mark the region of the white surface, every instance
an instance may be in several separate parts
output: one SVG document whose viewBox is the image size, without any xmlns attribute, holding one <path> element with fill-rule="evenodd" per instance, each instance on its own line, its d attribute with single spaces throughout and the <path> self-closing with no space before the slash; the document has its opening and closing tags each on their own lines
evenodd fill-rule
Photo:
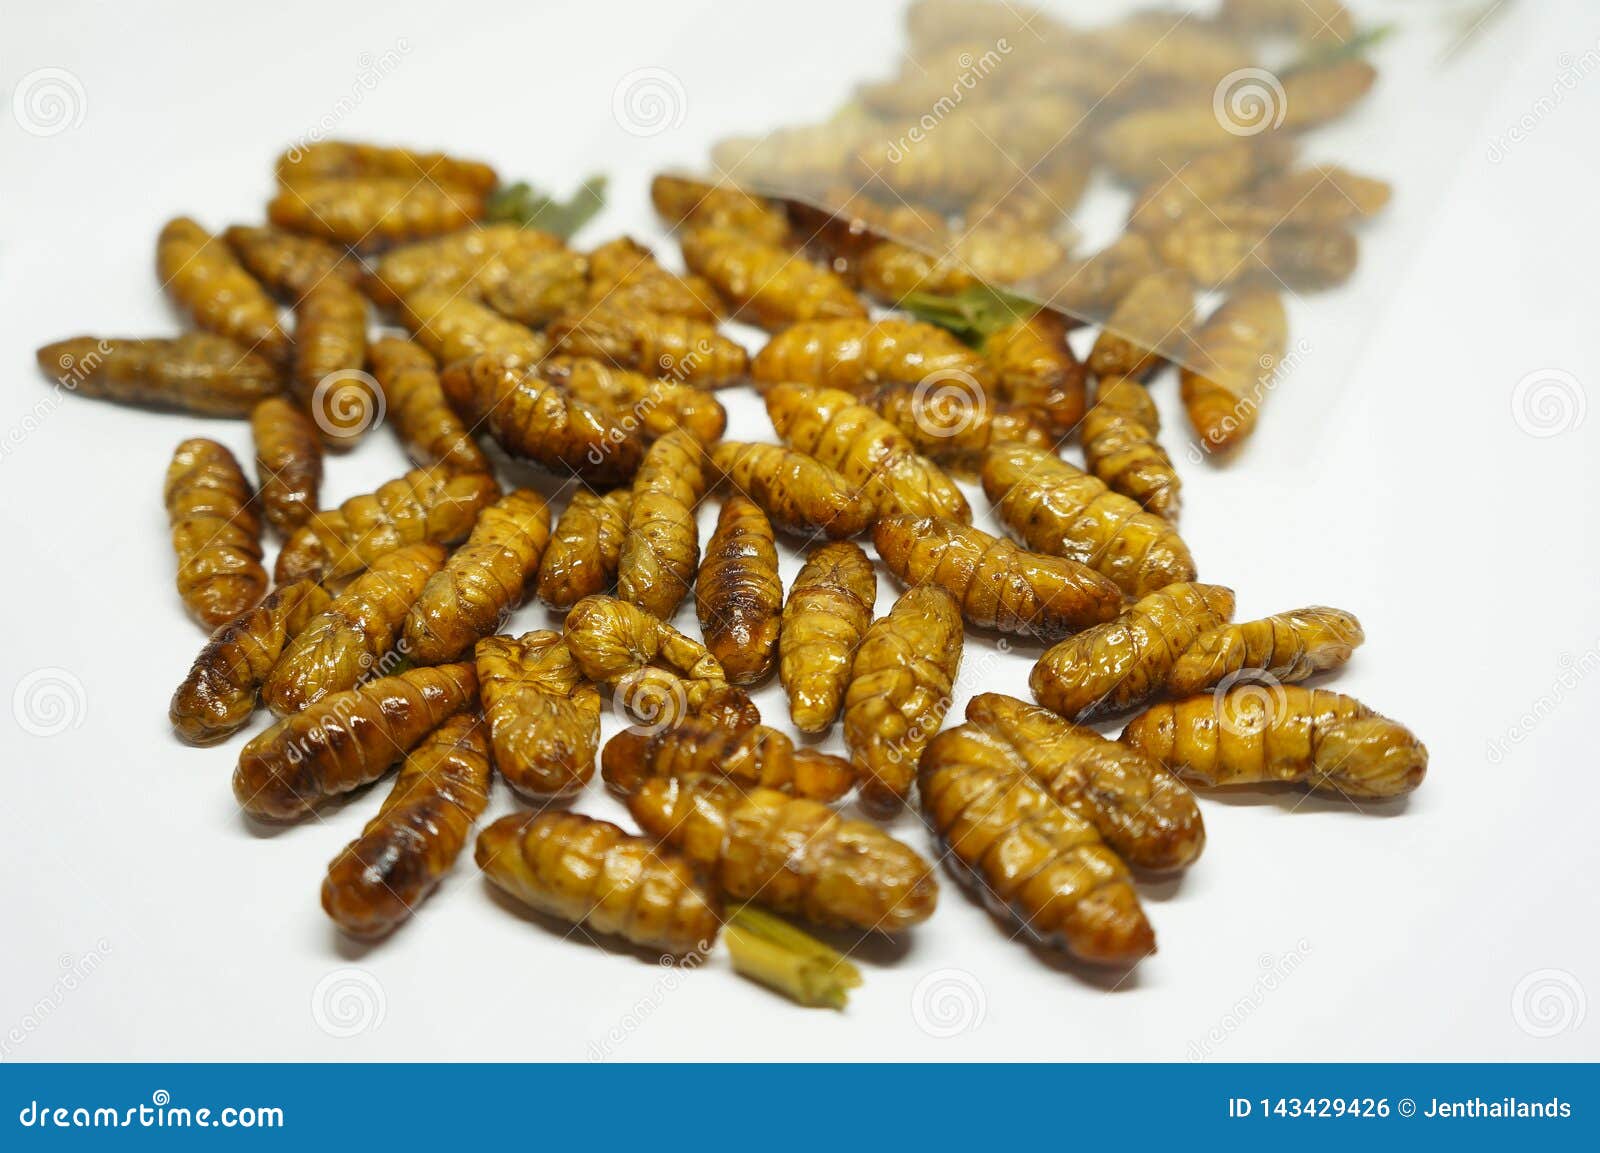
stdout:
<svg viewBox="0 0 1600 1153">
<path fill-rule="evenodd" d="M 1591 70 L 1547 105 L 1561 71 L 1597 61 L 1600 13 L 1581 1 L 1515 5 L 1442 73 L 1473 94 L 1459 116 L 1387 104 L 1384 140 L 1437 175 L 1402 183 L 1390 224 L 1367 244 L 1362 285 L 1385 302 L 1375 315 L 1334 297 L 1305 330 L 1328 347 L 1271 398 L 1254 445 L 1232 468 L 1187 465 L 1183 529 L 1206 577 L 1238 588 L 1240 618 L 1319 601 L 1358 611 L 1370 640 L 1336 685 L 1409 723 L 1430 745 L 1433 767 L 1419 794 L 1379 816 L 1300 796 L 1204 801 L 1210 846 L 1181 883 L 1143 887 L 1162 951 L 1121 984 L 1040 963 L 946 880 L 939 914 L 902 951 L 867 949 L 865 983 L 845 1015 L 800 1011 L 729 974 L 722 956 L 685 975 L 571 940 L 507 911 L 465 860 L 410 925 L 371 950 L 342 943 L 316 905 L 323 866 L 379 803 L 375 790 L 300 826 L 265 834 L 236 812 L 227 781 L 238 744 L 192 751 L 167 732 L 165 703 L 202 640 L 175 598 L 158 484 L 174 442 L 212 434 L 245 455 L 246 425 L 149 414 L 69 397 L 37 420 L 28 415 L 50 393 L 31 362 L 37 343 L 81 332 L 154 335 L 177 324 L 152 279 L 152 241 L 163 219 L 187 211 L 215 226 L 259 218 L 274 155 L 352 93 L 364 64 L 397 50 L 399 63 L 336 124 L 336 135 L 447 147 L 563 190 L 591 171 L 612 174 L 613 205 L 584 239 L 626 231 L 655 238 L 644 182 L 661 163 L 697 161 L 718 134 L 819 115 L 880 63 L 897 30 L 892 8 L 829 1 L 791 8 L 728 4 L 390 5 L 359 11 L 296 2 L 236 18 L 213 6 L 31 5 L 9 15 L 0 66 L 8 94 L 36 68 L 68 68 L 83 88 L 82 122 L 46 139 L 4 115 L 0 279 L 6 426 L 26 433 L 0 460 L 5 626 L 0 683 L 7 697 L 59 669 L 81 684 L 58 735 L 36 736 L 2 711 L 0 1053 L 6 1058 L 817 1058 L 1600 1058 L 1600 1010 L 1577 1011 L 1600 991 L 1594 719 L 1600 700 L 1600 618 L 1594 593 L 1598 413 L 1554 437 L 1531 437 L 1513 416 L 1513 390 L 1529 373 L 1561 369 L 1600 404 L 1593 185 L 1600 77 Z M 628 134 L 611 115 L 618 79 L 639 68 L 667 68 L 682 85 L 681 122 L 648 139 Z M 382 433 L 329 468 L 324 498 L 336 502 L 402 471 L 402 455 Z M 991 640 L 971 640 L 956 710 L 974 690 L 1025 691 L 1031 649 L 996 657 Z M 752 395 L 726 394 L 735 436 L 767 430 Z M 1175 445 L 1183 427 L 1170 375 L 1156 385 Z M 1527 113 L 1534 128 L 1492 162 L 1492 143 Z M 1387 5 L 1401 19 L 1431 14 L 1430 4 Z M 617 815 L 596 786 L 581 807 Z M 536 606 L 514 620 L 517 630 L 549 621 Z M 768 716 L 783 717 L 779 691 L 759 694 Z M 966 993 L 944 1038 L 940 1014 Z"/>
</svg>

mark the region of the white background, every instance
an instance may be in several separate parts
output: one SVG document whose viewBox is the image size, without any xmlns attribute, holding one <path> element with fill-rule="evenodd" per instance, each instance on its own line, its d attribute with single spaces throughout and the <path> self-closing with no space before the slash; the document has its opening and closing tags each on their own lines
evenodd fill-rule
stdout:
<svg viewBox="0 0 1600 1153">
<path fill-rule="evenodd" d="M 1293 307 L 1313 353 L 1268 403 L 1255 441 L 1231 467 L 1187 464 L 1183 529 L 1205 577 L 1237 588 L 1240 619 L 1318 601 L 1356 610 L 1370 639 L 1336 685 L 1406 722 L 1431 746 L 1429 780 L 1410 801 L 1367 813 L 1295 794 L 1204 801 L 1210 846 L 1182 882 L 1143 887 L 1161 951 L 1122 981 L 1047 963 L 1008 937 L 949 880 L 937 916 L 902 947 L 861 950 L 866 982 L 845 1014 L 801 1011 L 730 974 L 721 955 L 685 974 L 575 940 L 510 910 L 464 860 L 412 923 L 374 949 L 342 942 L 316 905 L 323 867 L 379 803 L 373 790 L 298 827 L 266 832 L 238 815 L 228 781 L 239 744 L 193 751 L 167 731 L 166 700 L 203 640 L 175 598 L 159 483 L 172 446 L 185 435 L 213 435 L 246 456 L 247 427 L 53 397 L 31 356 L 40 342 L 80 333 L 158 335 L 179 321 L 153 281 L 153 238 L 166 217 L 188 211 L 214 227 L 259 218 L 275 154 L 360 90 L 335 134 L 453 149 L 563 191 L 592 171 L 610 174 L 614 202 L 584 241 L 625 231 L 660 239 L 644 190 L 655 167 L 699 161 L 717 136 L 823 115 L 899 44 L 894 7 L 820 0 L 792 6 L 697 3 L 278 5 L 243 15 L 210 4 L 94 5 L 60 0 L 9 11 L 0 64 L 7 99 L 38 68 L 66 68 L 78 84 L 65 131 L 35 136 L 1 108 L 0 335 L 5 627 L 0 644 L 0 896 L 0 1053 L 8 1060 L 79 1058 L 393 1059 L 778 1058 L 1600 1058 L 1597 805 L 1600 620 L 1595 593 L 1600 361 L 1595 139 L 1600 123 L 1600 12 L 1582 0 L 1512 4 L 1442 62 L 1444 0 L 1378 5 L 1405 30 L 1379 51 L 1385 80 L 1337 154 L 1397 180 L 1390 217 L 1367 236 L 1356 287 Z M 324 499 L 337 502 L 402 471 L 403 456 L 382 432 L 329 467 Z M 645 68 L 671 72 L 664 130 L 639 137 L 612 113 L 622 78 Z M 971 639 L 956 709 L 977 690 L 1025 691 L 1030 649 L 997 656 L 991 639 Z M 738 437 L 768 431 L 753 395 L 725 393 Z M 1177 454 L 1184 428 L 1170 373 L 1155 384 Z M 370 91 L 357 78 L 387 52 L 400 62 Z M 596 785 L 580 807 L 617 815 Z M 518 631 L 549 622 L 536 605 L 515 620 Z M 769 717 L 783 717 L 780 691 L 759 695 Z M 929 848 L 912 818 L 901 831 Z M 491 818 L 514 804 L 501 788 Z"/>
</svg>

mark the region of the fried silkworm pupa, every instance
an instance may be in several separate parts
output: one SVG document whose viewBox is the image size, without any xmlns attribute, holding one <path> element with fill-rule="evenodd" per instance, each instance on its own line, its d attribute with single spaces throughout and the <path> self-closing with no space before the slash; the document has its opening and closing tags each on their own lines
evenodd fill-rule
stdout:
<svg viewBox="0 0 1600 1153">
<path fill-rule="evenodd" d="M 1192 158 L 1175 173 L 1164 172 L 1157 176 L 1136 199 L 1129 218 L 1129 227 L 1142 233 L 1158 233 L 1191 216 L 1203 216 L 1208 206 L 1228 201 L 1267 173 L 1275 171 L 1288 163 L 1293 153 L 1293 146 L 1286 138 L 1267 135 L 1247 137 L 1233 140 L 1214 151 Z"/>
<path fill-rule="evenodd" d="M 620 427 L 638 426 L 649 439 L 658 439 L 679 427 L 707 446 L 719 440 L 726 428 L 726 411 L 713 394 L 700 389 L 614 367 L 602 361 L 585 357 L 551 356 L 538 366 L 540 377 L 561 386 L 571 396 L 608 414 Z"/>
<path fill-rule="evenodd" d="M 473 825 L 487 807 L 491 778 L 491 765 L 482 720 L 471 711 L 460 712 L 443 722 L 407 755 L 388 795 L 376 815 L 330 864 L 320 893 L 323 910 L 345 932 L 362 939 L 383 936 L 405 920 L 451 868 L 465 846 Z"/>
<path fill-rule="evenodd" d="M 311 414 L 327 443 L 333 447 L 351 447 L 382 414 L 374 387 L 363 371 L 366 362 L 367 304 L 358 289 L 341 280 L 327 279 L 312 288 L 296 305 L 294 361 L 291 379 L 297 400 Z"/>
<path fill-rule="evenodd" d="M 1081 441 L 1088 470 L 1111 490 L 1135 501 L 1149 512 L 1171 522 L 1175 520 L 1180 507 L 1181 482 L 1169 456 L 1156 439 L 1160 427 L 1159 414 L 1147 390 L 1140 382 L 1117 376 L 1100 381 L 1094 403 L 1082 418 Z"/>
<path fill-rule="evenodd" d="M 1218 17 L 1221 22 L 1234 26 L 1241 35 L 1257 37 L 1275 34 L 1287 34 L 1315 47 L 1333 49 L 1345 44 L 1356 35 L 1353 17 L 1341 0 L 1223 0 Z"/>
<path fill-rule="evenodd" d="M 445 396 L 432 356 L 420 346 L 405 339 L 386 337 L 374 342 L 369 351 L 372 374 L 383 394 L 387 421 L 396 431 L 410 459 L 417 467 L 463 473 L 491 473 L 492 467 Z"/>
<path fill-rule="evenodd" d="M 373 493 L 354 496 L 334 510 L 319 511 L 286 541 L 275 565 L 275 577 L 279 584 L 299 579 L 327 580 L 347 577 L 369 566 L 376 558 L 403 545 L 427 542 L 453 544 L 466 537 L 481 510 L 499 495 L 498 483 L 488 474 L 453 474 L 438 470 L 414 470 L 382 485 Z"/>
<path fill-rule="evenodd" d="M 251 413 L 252 434 L 255 445 L 259 502 L 267 521 L 279 534 L 286 537 L 308 520 L 317 509 L 323 470 L 321 445 L 314 425 L 301 409 L 286 397 L 273 397 L 259 403 Z"/>
<path fill-rule="evenodd" d="M 841 798 L 855 785 L 855 770 L 845 759 L 796 745 L 785 733 L 758 723 L 731 723 L 724 717 L 696 712 L 668 728 L 649 733 L 626 730 L 613 737 L 602 751 L 602 774 L 608 786 L 623 796 L 633 793 L 650 777 L 696 774 L 720 774 L 749 786 L 774 789 L 812 800 L 828 802 Z"/>
<path fill-rule="evenodd" d="M 1220 684 L 1252 679 L 1250 674 L 1279 683 L 1297 682 L 1346 663 L 1365 637 L 1361 625 L 1353 614 L 1326 606 L 1311 606 L 1257 620 L 1220 626 L 1201 634 L 1180 656 L 1166 682 L 1166 691 L 1175 697 L 1199 693 Z"/>
<path fill-rule="evenodd" d="M 498 257 L 496 268 L 482 278 L 480 289 L 484 303 L 509 319 L 534 327 L 541 327 L 556 317 L 583 306 L 588 290 L 588 260 L 583 255 L 564 247 L 540 251 L 517 250 Z"/>
<path fill-rule="evenodd" d="M 282 301 L 294 305 L 311 289 L 326 279 L 337 279 L 357 287 L 362 276 L 359 262 L 348 258 L 344 249 L 313 238 L 297 235 L 268 227 L 234 225 L 225 230 L 224 238 L 246 270 Z"/>
<path fill-rule="evenodd" d="M 246 813 L 263 819 L 290 820 L 306 815 L 318 805 L 380 777 L 448 717 L 476 701 L 477 681 L 471 662 L 415 669 L 325 697 L 304 711 L 282 719 L 253 738 L 242 750 L 232 779 L 235 798 Z"/>
<path fill-rule="evenodd" d="M 965 52 L 970 42 L 990 41 L 1001 36 L 1016 38 L 1019 44 L 1027 42 L 1022 35 L 1042 15 L 1035 9 L 993 5 L 973 4 L 966 0 L 914 0 L 906 9 L 905 21 L 909 42 L 919 58 L 947 56 L 958 46 Z"/>
<path fill-rule="evenodd" d="M 722 925 L 718 900 L 700 884 L 690 863 L 677 853 L 663 851 L 646 838 L 629 835 L 616 825 L 577 813 L 551 810 L 536 814 L 514 813 L 495 821 L 478 835 L 474 860 L 493 884 L 542 913 L 648 948 L 680 956 L 704 952 L 712 946 Z"/>
<path fill-rule="evenodd" d="M 1127 232 L 1106 247 L 1081 260 L 1068 260 L 1050 279 L 1055 285 L 1046 304 L 1079 318 L 1104 317 L 1140 279 L 1162 267 L 1155 249 L 1146 237 L 1136 232 Z"/>
<path fill-rule="evenodd" d="M 63 388 L 79 395 L 121 403 L 220 417 L 247 417 L 259 402 L 284 391 L 278 370 L 267 360 L 229 338 L 194 331 L 171 339 L 138 339 L 79 337 L 44 345 L 37 351 L 38 366 Z"/>
<path fill-rule="evenodd" d="M 720 315 L 720 303 L 713 285 L 698 276 L 680 276 L 659 265 L 650 249 L 624 235 L 600 246 L 589 254 L 589 302 L 662 315 L 675 315 L 708 322 L 716 322 Z"/>
<path fill-rule="evenodd" d="M 696 609 L 707 646 L 723 667 L 729 682 L 738 686 L 756 683 L 770 672 L 776 659 L 783 595 L 772 525 L 756 503 L 745 497 L 732 493 L 726 498 L 696 577 Z"/>
<path fill-rule="evenodd" d="M 1092 823 L 1056 801 L 1029 777 L 1020 750 L 972 723 L 939 732 L 921 756 L 919 786 L 923 811 L 949 854 L 962 864 L 976 891 L 993 911 L 1024 928 L 1033 938 L 1088 962 L 1125 965 L 1137 962 L 1155 949 L 1154 935 L 1135 892 L 1127 866 L 1104 842 Z"/>
<path fill-rule="evenodd" d="M 1067 323 L 1058 313 L 1042 311 L 1003 327 L 986 337 L 981 348 L 995 379 L 994 395 L 1011 405 L 1037 410 L 1055 436 L 1064 436 L 1076 427 L 1086 408 L 1087 369 L 1066 343 Z"/>
<path fill-rule="evenodd" d="M 571 473 L 595 483 L 609 483 L 633 477 L 643 452 L 637 430 L 628 430 L 606 413 L 574 399 L 561 388 L 543 379 L 516 354 L 492 350 L 452 364 L 441 375 L 441 384 L 452 407 L 471 425 L 481 425 L 508 454 L 533 462 L 560 474 Z"/>
<path fill-rule="evenodd" d="M 813 264 L 803 256 L 780 244 L 770 243 L 729 228 L 699 227 L 688 232 L 681 242 L 686 265 L 695 273 L 705 277 L 732 307 L 736 316 L 774 332 L 797 322 L 849 317 L 866 318 L 868 309 L 848 284 L 832 270 Z"/>
<path fill-rule="evenodd" d="M 1139 186 L 1181 170 L 1195 158 L 1218 150 L 1237 138 L 1239 120 L 1251 121 L 1252 106 L 1262 123 L 1245 125 L 1267 134 L 1273 131 L 1272 118 L 1281 101 L 1274 99 L 1238 103 L 1239 113 L 1218 115 L 1211 100 L 1193 99 L 1136 106 L 1098 127 L 1095 139 L 1097 157 L 1118 180 Z M 1226 100 L 1230 94 L 1227 85 L 1218 85 L 1219 100 Z M 1239 89 L 1250 95 L 1248 88 L 1240 84 Z"/>
<path fill-rule="evenodd" d="M 1220 77 L 1253 63 L 1250 49 L 1227 30 L 1189 18 L 1186 13 L 1148 10 L 1132 13 L 1118 21 L 1092 30 L 1086 37 L 1088 49 L 1140 70 L 1141 79 L 1156 78 L 1176 84 L 1204 87 L 1208 92 Z"/>
<path fill-rule="evenodd" d="M 320 141 L 301 147 L 294 147 L 281 154 L 276 164 L 276 176 L 281 183 L 294 183 L 306 180 L 344 179 L 361 180 L 396 178 L 422 183 L 460 186 L 482 194 L 493 191 L 500 181 L 496 172 L 490 165 L 437 152 L 421 152 L 408 149 L 345 141 Z"/>
<path fill-rule="evenodd" d="M 870 500 L 848 478 L 812 457 L 775 444 L 723 441 L 711 447 L 710 461 L 718 477 L 755 501 L 778 528 L 794 534 L 809 535 L 819 532 L 837 540 L 860 534 L 875 520 L 876 512 Z"/>
<path fill-rule="evenodd" d="M 331 693 L 350 689 L 387 661 L 396 661 L 411 654 L 395 647 L 408 612 L 426 584 L 445 561 L 446 550 L 441 545 L 424 543 L 399 548 L 380 556 L 290 642 L 262 684 L 261 699 L 279 717 L 297 713 Z"/>
<path fill-rule="evenodd" d="M 525 586 L 536 572 L 550 533 L 550 513 L 544 498 L 531 490 L 517 488 L 481 512 L 468 538 L 428 580 L 407 613 L 404 623 L 404 652 L 418 664 L 434 664 L 454 659 L 497 628 L 506 615 L 523 601 Z"/>
<path fill-rule="evenodd" d="M 548 342 L 543 335 L 506 318 L 454 287 L 430 281 L 402 299 L 400 311 L 401 319 L 417 341 L 432 354 L 438 364 L 449 367 L 474 357 L 493 355 L 508 359 L 522 367 L 534 365 L 548 352 Z"/>
<path fill-rule="evenodd" d="M 282 185 L 267 207 L 269 222 L 285 230 L 342 244 L 369 253 L 399 243 L 450 233 L 467 227 L 485 214 L 484 194 L 458 185 L 446 186 L 404 178 L 389 177 L 370 179 L 309 179 Z"/>
<path fill-rule="evenodd" d="M 820 545 L 811 551 L 790 589 L 781 617 L 779 676 L 789 701 L 791 717 L 801 733 L 823 733 L 833 722 L 843 702 L 857 648 L 872 622 L 876 593 L 876 575 L 867 554 L 853 542 L 841 541 Z"/>
<path fill-rule="evenodd" d="M 596 686 L 584 678 L 562 634 L 540 629 L 516 638 L 496 635 L 483 638 L 476 644 L 475 657 L 484 711 L 489 723 L 496 767 L 509 785 L 525 796 L 540 798 L 569 794 L 582 788 L 592 777 L 600 741 L 600 697 Z"/>
<path fill-rule="evenodd" d="M 702 447 L 691 436 L 678 430 L 652 443 L 635 475 L 627 526 L 618 567 L 618 596 L 664 620 L 669 619 L 693 584 L 699 555 L 695 507 L 705 491 Z"/>
<path fill-rule="evenodd" d="M 1185 349 L 1194 309 L 1194 297 L 1185 277 L 1174 271 L 1149 274 L 1135 284 L 1113 310 L 1091 351 L 1088 363 L 1091 371 L 1101 378 L 1120 376 L 1142 379 L 1166 358 L 1179 356 Z"/>
<path fill-rule="evenodd" d="M 1087 728 L 1071 724 L 1052 712 L 1003 694 L 983 693 L 970 699 L 965 713 L 969 725 L 1013 750 L 1024 771 L 1056 801 L 1092 825 L 1118 855 L 1137 868 L 1164 871 L 1186 867 L 1199 857 L 1205 842 L 1203 819 L 1192 793 L 1153 759 Z"/>
<path fill-rule="evenodd" d="M 1303 131 L 1339 118 L 1368 94 L 1377 77 L 1377 71 L 1370 62 L 1357 56 L 1349 56 L 1329 62 L 1287 71 L 1282 77 L 1283 97 L 1281 101 L 1284 129 Z"/>
<path fill-rule="evenodd" d="M 961 608 L 963 617 L 977 627 L 1053 641 L 1073 631 L 1116 618 L 1124 599 L 1118 585 L 1088 566 L 1069 559 L 1022 550 L 1007 540 L 947 519 L 891 516 L 880 519 L 873 530 L 874 546 L 892 573 L 909 586 L 933 585 L 946 590 Z"/>
<path fill-rule="evenodd" d="M 652 179 L 650 193 L 653 205 L 661 216 L 670 224 L 687 224 L 695 228 L 712 227 L 729 230 L 767 243 L 781 244 L 789 238 L 788 220 L 783 211 L 767 201 L 730 184 L 712 184 L 660 173 Z"/>
<path fill-rule="evenodd" d="M 1028 179 L 984 192 L 967 205 L 962 214 L 964 222 L 983 221 L 995 230 L 1048 235 L 1058 230 L 1062 221 L 1080 202 L 1092 174 L 1094 160 L 1081 149 L 1069 149 L 1064 146 L 1046 159 L 1043 168 L 1030 173 Z"/>
<path fill-rule="evenodd" d="M 800 383 L 858 392 L 885 382 L 919 383 L 926 379 L 969 382 L 970 387 L 980 389 L 992 378 L 983 356 L 934 325 L 904 319 L 844 319 L 807 321 L 787 328 L 772 337 L 751 364 L 751 375 L 760 383 Z"/>
<path fill-rule="evenodd" d="M 429 284 L 451 292 L 472 288 L 487 271 L 504 269 L 503 259 L 515 256 L 563 250 L 563 242 L 551 233 L 510 223 L 471 227 L 455 233 L 395 248 L 379 257 L 363 284 L 370 298 L 381 307 L 392 307 Z"/>
<path fill-rule="evenodd" d="M 892 139 L 897 130 L 880 128 L 855 154 L 852 175 L 909 202 L 926 204 L 941 209 L 958 210 L 975 198 L 1015 183 L 1014 174 L 1027 171 L 1044 161 L 1053 149 L 1067 140 L 1086 112 L 1071 96 L 1041 92 L 1016 100 L 1003 99 L 967 106 L 939 121 L 939 130 L 906 149 Z"/>
<path fill-rule="evenodd" d="M 583 675 L 594 681 L 614 686 L 624 677 L 658 660 L 669 669 L 693 681 L 707 681 L 726 689 L 726 677 L 720 664 L 704 645 L 690 638 L 638 606 L 608 596 L 592 595 L 574 604 L 565 621 L 565 637 Z"/>
<path fill-rule="evenodd" d="M 244 269 L 228 246 L 189 217 L 177 217 L 162 228 L 157 247 L 157 268 L 162 285 L 200 328 L 231 339 L 277 364 L 287 360 L 291 341 L 278 322 L 277 306 L 262 286 Z"/>
<path fill-rule="evenodd" d="M 1298 225 L 1329 225 L 1361 220 L 1377 215 L 1387 204 L 1392 194 L 1392 187 L 1385 181 L 1359 174 L 1339 166 L 1315 165 L 1284 172 L 1264 181 L 1250 189 L 1250 201 Z"/>
<path fill-rule="evenodd" d="M 209 630 L 227 623 L 260 601 L 267 588 L 267 575 L 261 564 L 260 526 L 253 504 L 253 493 L 234 455 L 225 447 L 209 439 L 195 438 L 180 443 L 165 474 L 164 495 L 172 542 L 178 560 L 177 590 L 191 616 Z"/>
<path fill-rule="evenodd" d="M 893 813 L 909 794 L 920 754 L 940 725 L 949 705 L 962 650 L 963 634 L 960 612 L 954 599 L 940 587 L 914 587 L 901 596 L 888 615 L 871 624 L 855 654 L 843 707 L 844 739 L 852 760 L 861 772 L 863 804 L 875 813 Z"/>
<path fill-rule="evenodd" d="M 1003 524 L 1034 551 L 1079 561 L 1108 577 L 1130 597 L 1139 597 L 1169 584 L 1192 580 L 1196 570 L 1189 550 L 1170 523 L 1143 510 L 1135 501 L 1109 490 L 1103 482 L 1052 455 L 1024 446 L 1004 443 L 989 452 L 982 473 L 983 487 Z"/>
<path fill-rule="evenodd" d="M 844 819 L 822 803 L 759 787 L 748 788 L 718 773 L 690 773 L 685 775 L 648 778 L 625 800 L 631 814 L 646 833 L 682 851 L 731 901 L 751 900 L 777 911 L 798 916 L 822 926 L 896 933 L 925 920 L 934 912 L 938 889 L 929 864 L 913 850 L 869 822 Z"/>
<path fill-rule="evenodd" d="M 556 609 L 569 608 L 585 597 L 605 590 L 614 580 L 627 528 L 627 517 L 632 498 L 631 489 L 624 488 L 602 495 L 583 489 L 576 491 L 557 521 L 553 534 L 540 562 L 537 584 L 538 595 L 547 604 Z"/>
<path fill-rule="evenodd" d="M 565 353 L 602 359 L 622 368 L 657 374 L 700 387 L 717 387 L 735 383 L 745 377 L 749 358 L 744 348 L 717 331 L 715 324 L 683 316 L 655 314 L 624 308 L 611 303 L 598 303 L 552 321 L 548 331 L 557 349 Z"/>
<path fill-rule="evenodd" d="M 1355 699 L 1330 691 L 1299 686 L 1244 683 L 1229 689 L 1153 706 L 1129 721 L 1121 741 L 1160 761 L 1186 780 L 1201 786 L 1222 787 L 1289 782 L 1352 799 L 1378 799 L 1403 795 L 1418 787 L 1426 774 L 1428 751 L 1406 727 L 1376 713 Z"/>
<path fill-rule="evenodd" d="M 928 243 L 933 252 L 887 240 L 865 251 L 855 266 L 863 291 L 890 306 L 898 305 L 912 293 L 952 294 L 982 284 L 1016 285 L 1028 282 L 1058 266 L 1067 253 L 1061 244 L 1045 232 L 1011 230 L 974 224 L 956 236 L 940 235 Z"/>
<path fill-rule="evenodd" d="M 1273 290 L 1244 290 L 1229 297 L 1207 320 L 1195 337 L 1192 365 L 1180 370 L 1180 393 L 1192 426 L 1211 450 L 1225 450 L 1240 444 L 1255 428 L 1260 406 L 1287 345 L 1287 321 L 1281 297 Z"/>
<path fill-rule="evenodd" d="M 1338 225 L 1303 227 L 1251 220 L 1240 223 L 1220 223 L 1213 217 L 1197 218 L 1165 232 L 1159 243 L 1162 260 L 1203 288 L 1218 289 L 1267 276 L 1293 289 L 1307 291 L 1325 289 L 1344 283 L 1353 274 L 1359 257 L 1355 235 Z"/>
<path fill-rule="evenodd" d="M 994 444 L 1009 441 L 1026 444 L 1049 452 L 1056 445 L 1051 423 L 1039 409 L 1012 404 L 996 405 L 982 392 L 950 380 L 916 385 L 901 383 L 884 385 L 863 397 L 863 402 L 904 434 L 918 452 L 962 475 L 975 475 L 988 449 Z"/>
<path fill-rule="evenodd" d="M 210 745 L 225 739 L 247 723 L 256 706 L 259 687 L 277 661 L 287 643 L 327 608 L 331 596 L 312 581 L 300 581 L 275 589 L 264 600 L 217 630 L 204 646 L 171 700 L 168 717 L 178 737 L 190 745 Z"/>
<path fill-rule="evenodd" d="M 1039 703 L 1072 721 L 1084 720 L 1137 707 L 1160 694 L 1180 655 L 1203 633 L 1227 623 L 1235 607 L 1232 590 L 1214 585 L 1181 582 L 1156 591 L 1136 602 L 1114 621 L 1071 636 L 1046 652 L 1034 666 L 1028 682 Z"/>
<path fill-rule="evenodd" d="M 880 513 L 901 512 L 911 515 L 942 516 L 968 523 L 972 512 L 959 488 L 937 465 L 916 453 L 908 437 L 845 391 L 780 383 L 768 388 L 764 401 L 778 435 L 793 448 L 814 457 L 846 477 Z"/>
</svg>

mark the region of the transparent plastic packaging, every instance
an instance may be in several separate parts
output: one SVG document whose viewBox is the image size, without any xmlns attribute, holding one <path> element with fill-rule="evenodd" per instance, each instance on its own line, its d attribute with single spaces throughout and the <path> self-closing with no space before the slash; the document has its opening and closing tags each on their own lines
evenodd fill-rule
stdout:
<svg viewBox="0 0 1600 1153">
<path fill-rule="evenodd" d="M 1440 143 L 1399 145 L 1405 125 L 1457 122 L 1483 91 L 1450 66 L 1480 25 L 1470 3 L 1436 0 L 1404 6 L 1324 0 L 1216 0 L 1208 4 L 1058 3 L 1036 8 L 987 0 L 914 0 L 906 7 L 901 44 L 884 46 L 884 69 L 856 85 L 852 99 L 809 124 L 774 126 L 718 142 L 706 163 L 673 173 L 714 187 L 680 223 L 692 227 L 751 221 L 760 209 L 740 205 L 728 185 L 781 206 L 808 256 L 823 261 L 875 304 L 944 327 L 979 349 L 1042 309 L 1099 381 L 1149 378 L 1169 363 L 1179 368 L 1189 459 L 1230 454 L 1252 435 L 1274 389 L 1315 359 L 1320 387 L 1346 369 L 1361 329 L 1381 316 L 1385 275 L 1406 235 L 1393 201 L 1427 204 L 1453 170 Z M 954 385 L 1005 400 L 1003 384 L 977 375 Z"/>
</svg>

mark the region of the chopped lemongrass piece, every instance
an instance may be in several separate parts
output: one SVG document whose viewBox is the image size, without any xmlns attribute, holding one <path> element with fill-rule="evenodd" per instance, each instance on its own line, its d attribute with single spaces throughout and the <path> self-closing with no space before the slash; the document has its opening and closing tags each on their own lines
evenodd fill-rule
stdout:
<svg viewBox="0 0 1600 1153">
<path fill-rule="evenodd" d="M 840 953 L 778 917 L 747 904 L 735 911 L 723 930 L 734 971 L 778 991 L 805 1006 L 842 1009 L 847 1005 L 848 991 L 862 984 L 861 972 Z"/>
</svg>

